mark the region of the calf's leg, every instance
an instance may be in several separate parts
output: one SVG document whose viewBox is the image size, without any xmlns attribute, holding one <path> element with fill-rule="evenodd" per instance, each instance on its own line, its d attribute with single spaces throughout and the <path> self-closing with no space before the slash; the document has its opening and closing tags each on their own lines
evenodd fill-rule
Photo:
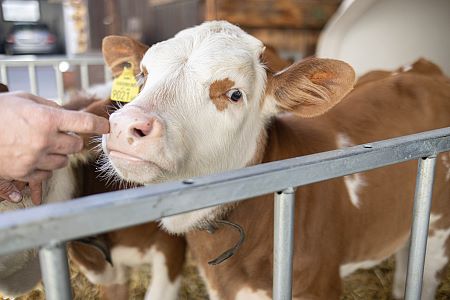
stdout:
<svg viewBox="0 0 450 300">
<path fill-rule="evenodd" d="M 146 293 L 145 300 L 156 299 L 176 300 L 178 297 L 178 293 L 181 283 L 181 274 L 185 259 L 186 243 L 184 238 L 171 236 L 164 232 L 159 232 L 154 252 L 152 256 L 152 276 L 151 283 Z"/>
<path fill-rule="evenodd" d="M 428 238 L 426 256 L 423 279 L 422 294 L 422 299 L 426 300 L 431 299 L 435 299 L 435 294 L 446 266 L 449 262 L 450 246 L 450 228 L 445 229 L 435 229 L 431 231 Z"/>
</svg>

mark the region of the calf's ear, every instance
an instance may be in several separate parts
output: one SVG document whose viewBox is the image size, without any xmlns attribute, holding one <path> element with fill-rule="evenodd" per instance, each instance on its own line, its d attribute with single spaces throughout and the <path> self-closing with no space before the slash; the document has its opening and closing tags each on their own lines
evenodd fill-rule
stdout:
<svg viewBox="0 0 450 300">
<path fill-rule="evenodd" d="M 266 96 L 272 96 L 276 103 L 277 110 L 292 112 L 302 117 L 312 117 L 320 115 L 324 113 L 338 103 L 353 88 L 355 81 L 355 74 L 353 68 L 346 63 L 338 60 L 328 59 L 311 58 L 295 63 L 284 70 L 275 74 L 268 74 L 268 81 L 266 91 Z"/>
<path fill-rule="evenodd" d="M 134 74 L 138 74 L 140 72 L 139 65 L 146 51 L 148 50 L 149 46 L 145 45 L 134 39 L 126 36 L 116 36 L 112 35 L 104 38 L 102 44 L 102 50 L 105 62 L 111 70 L 114 77 L 120 75 L 123 70 L 124 64 L 131 63 L 133 67 Z"/>
</svg>

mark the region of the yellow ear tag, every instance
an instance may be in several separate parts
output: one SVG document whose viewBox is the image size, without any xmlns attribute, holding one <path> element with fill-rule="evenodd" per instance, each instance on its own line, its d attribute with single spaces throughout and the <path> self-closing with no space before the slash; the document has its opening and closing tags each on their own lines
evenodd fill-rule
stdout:
<svg viewBox="0 0 450 300">
<path fill-rule="evenodd" d="M 139 91 L 139 86 L 137 85 L 137 81 L 134 75 L 133 71 L 131 67 L 124 67 L 123 71 L 120 76 L 114 79 L 112 87 L 111 96 L 111 100 L 123 102 L 130 102 L 138 95 Z"/>
</svg>

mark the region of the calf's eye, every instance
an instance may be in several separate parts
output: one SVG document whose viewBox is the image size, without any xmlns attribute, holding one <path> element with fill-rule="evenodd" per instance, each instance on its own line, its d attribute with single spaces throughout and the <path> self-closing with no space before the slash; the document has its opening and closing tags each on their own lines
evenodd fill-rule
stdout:
<svg viewBox="0 0 450 300">
<path fill-rule="evenodd" d="M 231 100 L 229 101 L 237 102 L 241 100 L 243 95 L 241 91 L 237 89 L 233 89 L 229 91 L 228 91 L 226 95 Z"/>
</svg>

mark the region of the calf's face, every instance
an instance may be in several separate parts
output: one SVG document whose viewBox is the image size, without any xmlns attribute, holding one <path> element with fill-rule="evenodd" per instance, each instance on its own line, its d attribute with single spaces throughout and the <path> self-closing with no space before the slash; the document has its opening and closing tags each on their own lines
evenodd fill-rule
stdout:
<svg viewBox="0 0 450 300">
<path fill-rule="evenodd" d="M 206 23 L 180 32 L 174 38 L 154 45 L 140 58 L 139 47 L 123 47 L 124 42 L 131 44 L 138 42 L 122 37 L 110 37 L 105 39 L 103 50 L 107 62 L 118 55 L 116 49 L 125 57 L 132 57 L 138 61 L 145 81 L 139 94 L 133 101 L 110 115 L 111 132 L 104 137 L 105 150 L 112 166 L 119 175 L 125 179 L 143 184 L 195 176 L 244 167 L 255 162 L 254 157 L 263 143 L 265 126 L 272 116 L 281 111 L 291 111 L 303 117 L 311 117 L 321 114 L 333 106 L 353 87 L 354 73 L 351 67 L 342 62 L 333 60 L 311 59 L 291 66 L 280 73 L 272 74 L 263 61 L 264 46 L 261 42 L 235 26 L 223 21 Z M 136 53 L 124 53 L 124 48 Z"/>
</svg>

